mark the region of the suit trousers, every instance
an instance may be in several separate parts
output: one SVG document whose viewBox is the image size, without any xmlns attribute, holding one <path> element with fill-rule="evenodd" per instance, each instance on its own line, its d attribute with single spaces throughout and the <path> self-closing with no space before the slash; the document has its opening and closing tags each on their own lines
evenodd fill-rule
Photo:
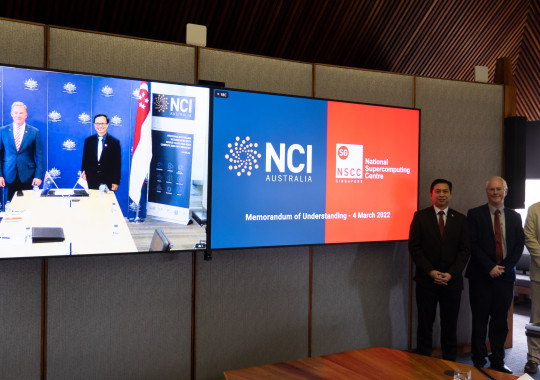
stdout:
<svg viewBox="0 0 540 380">
<path fill-rule="evenodd" d="M 489 338 L 491 353 L 489 357 L 491 365 L 499 365 L 503 363 L 505 354 L 504 345 L 508 332 L 507 316 L 513 299 L 513 295 L 514 283 L 512 282 L 489 278 L 490 279 L 469 279 L 469 292 L 472 317 L 471 355 L 474 364 L 484 365 L 486 362 L 485 358 L 487 355 L 486 338 Z"/>
<path fill-rule="evenodd" d="M 11 202 L 14 195 L 17 191 L 22 190 L 31 190 L 32 188 L 32 183 L 33 179 L 30 180 L 30 182 L 26 183 L 21 182 L 17 173 L 15 180 L 12 183 L 6 184 L 8 191 L 7 200 Z"/>
<path fill-rule="evenodd" d="M 416 299 L 418 314 L 417 349 L 419 354 L 430 356 L 432 352 L 433 332 L 433 325 L 436 317 L 437 305 L 439 305 L 440 322 L 441 330 L 441 346 L 443 359 L 448 360 L 455 361 L 457 353 L 457 321 L 459 312 L 461 297 L 461 289 L 450 288 L 444 285 L 424 286 L 416 284 Z"/>
<path fill-rule="evenodd" d="M 540 323 L 540 282 L 531 281 L 531 310 L 530 323 Z M 532 337 L 527 337 L 528 349 L 527 359 L 540 363 L 540 338 Z"/>
</svg>

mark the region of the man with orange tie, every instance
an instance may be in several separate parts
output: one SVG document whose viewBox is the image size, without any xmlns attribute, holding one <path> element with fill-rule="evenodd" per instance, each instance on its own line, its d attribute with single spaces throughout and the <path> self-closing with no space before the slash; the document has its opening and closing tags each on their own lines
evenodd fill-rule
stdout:
<svg viewBox="0 0 540 380">
<path fill-rule="evenodd" d="M 416 267 L 414 278 L 416 285 L 416 301 L 418 312 L 417 347 L 417 353 L 428 356 L 432 354 L 433 326 L 438 305 L 440 307 L 441 345 L 443 359 L 455 361 L 457 353 L 457 323 L 463 286 L 463 271 L 470 256 L 466 216 L 448 207 L 452 196 L 452 183 L 444 179 L 437 179 L 432 182 L 430 189 L 430 196 L 434 205 L 416 212 L 411 223 L 408 243 L 409 251 Z"/>
<path fill-rule="evenodd" d="M 12 123 L 0 128 L 0 187 L 8 187 L 8 191 L 7 200 L 10 201 L 15 193 L 20 190 L 26 190 L 31 189 L 35 185 L 40 186 L 41 184 L 44 172 L 43 159 L 43 148 L 39 130 L 25 123 L 28 116 L 26 104 L 18 101 L 12 104 L 11 111 Z"/>
<path fill-rule="evenodd" d="M 504 206 L 504 202 L 508 189 L 506 181 L 500 177 L 492 177 L 486 183 L 487 204 L 469 210 L 467 215 L 471 246 L 471 259 L 465 275 L 469 280 L 469 291 L 472 320 L 471 352 L 473 364 L 480 368 L 485 366 L 488 354 L 485 342 L 488 336 L 491 348 L 490 361 L 490 368 L 501 372 L 513 373 L 504 363 L 505 352 L 504 345 L 508 331 L 507 317 L 513 298 L 514 283 L 516 278 L 515 266 L 522 254 L 524 246 L 524 234 L 521 217 L 518 213 Z"/>
</svg>

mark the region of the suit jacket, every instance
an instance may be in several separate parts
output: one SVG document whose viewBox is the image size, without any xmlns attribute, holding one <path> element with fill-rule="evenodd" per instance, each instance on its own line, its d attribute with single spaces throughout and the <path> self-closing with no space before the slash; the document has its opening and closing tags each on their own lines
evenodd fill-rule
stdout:
<svg viewBox="0 0 540 380">
<path fill-rule="evenodd" d="M 469 210 L 467 216 L 471 246 L 471 259 L 468 267 L 466 271 L 466 277 L 479 280 L 491 280 L 489 273 L 496 264 L 496 256 L 495 239 L 493 225 L 488 204 L 486 204 Z M 504 210 L 506 243 L 506 250 L 507 254 L 500 264 L 505 267 L 504 273 L 496 279 L 507 282 L 514 282 L 516 277 L 515 266 L 522 254 L 524 246 L 524 235 L 522 224 L 521 216 L 515 211 L 505 207 Z"/>
<path fill-rule="evenodd" d="M 450 288 L 463 289 L 463 277 L 462 273 L 466 265 L 470 255 L 466 216 L 450 208 L 449 207 L 443 237 L 440 233 L 437 216 L 434 207 L 431 206 L 415 213 L 411 223 L 408 243 L 409 251 L 416 266 L 414 280 L 421 286 L 437 286 L 429 275 L 430 270 L 435 270 L 445 273 L 449 273 L 452 277 L 448 284 Z"/>
<path fill-rule="evenodd" d="M 121 167 L 121 149 L 119 140 L 107 133 L 104 138 L 103 143 L 103 149 L 99 162 L 97 158 L 98 135 L 96 134 L 86 138 L 84 144 L 81 170 L 85 172 L 89 188 L 94 189 L 99 189 L 100 182 L 107 185 L 110 189 L 113 183 L 120 185 Z M 99 179 L 98 172 L 101 172 L 101 182 Z"/>
<path fill-rule="evenodd" d="M 530 271 L 530 277 L 532 281 L 540 282 L 540 202 L 538 202 L 529 207 L 524 229 L 525 239 L 525 243 L 531 256 Z"/>
<path fill-rule="evenodd" d="M 18 174 L 20 181 L 24 183 L 29 183 L 34 178 L 43 178 L 44 173 L 43 154 L 43 147 L 39 129 L 26 124 L 25 131 L 21 143 L 19 151 L 17 151 L 14 139 L 14 128 L 12 123 L 0 128 L 0 177 L 3 177 L 8 184 L 13 182 Z"/>
</svg>

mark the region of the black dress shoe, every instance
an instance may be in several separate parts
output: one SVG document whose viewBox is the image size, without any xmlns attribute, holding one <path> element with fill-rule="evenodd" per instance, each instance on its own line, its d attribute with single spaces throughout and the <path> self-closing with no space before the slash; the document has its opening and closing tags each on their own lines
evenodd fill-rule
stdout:
<svg viewBox="0 0 540 380">
<path fill-rule="evenodd" d="M 512 370 L 503 363 L 499 364 L 491 364 L 490 369 L 500 372 L 512 374 Z"/>
<path fill-rule="evenodd" d="M 473 363 L 474 367 L 479 368 L 484 368 L 484 367 L 486 363 L 485 361 L 483 362 L 475 362 Z"/>
<path fill-rule="evenodd" d="M 529 360 L 528 360 L 525 366 L 524 371 L 529 374 L 536 374 L 538 366 L 538 365 L 535 361 Z"/>
</svg>

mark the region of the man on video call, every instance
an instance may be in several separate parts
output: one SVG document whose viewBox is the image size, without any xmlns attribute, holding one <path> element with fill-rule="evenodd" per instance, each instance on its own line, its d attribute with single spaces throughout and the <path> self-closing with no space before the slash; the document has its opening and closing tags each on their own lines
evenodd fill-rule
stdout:
<svg viewBox="0 0 540 380">
<path fill-rule="evenodd" d="M 98 189 L 101 184 L 105 185 L 111 190 L 116 191 L 120 183 L 121 169 L 121 149 L 119 140 L 115 138 L 107 132 L 109 124 L 109 120 L 107 116 L 103 114 L 99 114 L 94 117 L 94 127 L 97 133 L 85 139 L 83 151 L 82 165 L 81 170 L 85 172 L 89 188 L 92 189 Z"/>
<path fill-rule="evenodd" d="M 43 159 L 43 146 L 39 130 L 25 123 L 28 116 L 26 104 L 16 100 L 11 107 L 11 116 L 14 122 L 5 126 L 0 129 L 0 187 L 8 187 L 8 191 L 7 200 L 10 201 L 15 193 L 20 190 L 29 190 L 35 185 L 40 186 L 44 172 Z"/>
<path fill-rule="evenodd" d="M 430 356 L 432 352 L 433 328 L 438 304 L 440 308 L 441 342 L 442 356 L 445 360 L 456 361 L 457 351 L 457 324 L 464 278 L 462 274 L 470 255 L 466 216 L 450 208 L 449 204 L 452 197 L 452 183 L 445 179 L 435 179 L 430 186 L 430 195 L 433 205 L 415 213 L 410 227 L 409 240 L 409 251 L 416 267 L 414 278 L 416 285 L 416 300 L 418 312 L 417 349 L 419 354 Z"/>
</svg>

